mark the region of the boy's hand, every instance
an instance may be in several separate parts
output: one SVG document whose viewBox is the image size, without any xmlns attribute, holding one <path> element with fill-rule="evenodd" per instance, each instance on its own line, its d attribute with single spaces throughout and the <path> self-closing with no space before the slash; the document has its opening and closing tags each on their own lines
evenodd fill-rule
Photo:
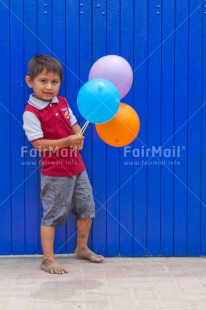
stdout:
<svg viewBox="0 0 206 310">
<path fill-rule="evenodd" d="M 81 150 L 83 148 L 84 140 L 84 136 L 79 136 L 79 133 L 75 133 L 75 134 L 69 136 L 68 138 L 68 142 L 69 146 L 70 146 L 76 149 Z"/>
</svg>

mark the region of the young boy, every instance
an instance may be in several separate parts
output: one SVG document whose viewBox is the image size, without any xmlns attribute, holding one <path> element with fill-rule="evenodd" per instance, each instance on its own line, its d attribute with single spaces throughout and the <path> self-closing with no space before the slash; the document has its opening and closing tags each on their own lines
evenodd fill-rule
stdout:
<svg viewBox="0 0 206 310">
<path fill-rule="evenodd" d="M 31 59 L 28 65 L 28 74 L 25 79 L 27 84 L 34 92 L 30 97 L 23 115 L 24 125 L 23 127 L 28 139 L 32 144 L 42 155 L 41 184 L 41 196 L 43 207 L 43 216 L 41 224 L 41 238 L 43 253 L 43 260 L 41 265 L 41 269 L 52 274 L 63 274 L 68 272 L 55 260 L 54 253 L 54 248 L 55 227 L 58 225 L 64 225 L 70 210 L 77 216 L 77 243 L 74 255 L 78 258 L 84 258 L 94 262 L 98 263 L 103 261 L 103 256 L 97 255 L 88 248 L 87 243 L 92 221 L 95 215 L 95 208 L 91 186 L 86 171 L 82 158 L 79 152 L 83 147 L 84 141 L 84 137 L 78 135 L 81 129 L 65 98 L 58 96 L 59 89 L 63 78 L 63 72 L 62 67 L 59 61 L 52 57 L 47 55 L 37 55 Z"/>
</svg>

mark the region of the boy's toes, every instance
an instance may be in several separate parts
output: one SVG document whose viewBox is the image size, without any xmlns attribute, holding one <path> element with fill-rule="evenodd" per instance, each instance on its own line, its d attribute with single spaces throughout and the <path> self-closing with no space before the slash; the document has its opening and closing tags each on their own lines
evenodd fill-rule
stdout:
<svg viewBox="0 0 206 310">
<path fill-rule="evenodd" d="M 58 275 L 64 274 L 69 272 L 63 267 L 55 261 L 50 260 L 48 259 L 44 259 L 41 264 L 40 268 L 45 271 L 52 274 L 60 274 Z"/>
<path fill-rule="evenodd" d="M 92 251 L 88 248 L 82 248 L 84 249 L 79 248 L 81 249 L 76 249 L 75 254 L 75 255 L 77 258 L 86 259 L 92 262 L 96 263 L 100 263 L 104 261 L 104 257 L 100 255 L 98 255 Z"/>
</svg>

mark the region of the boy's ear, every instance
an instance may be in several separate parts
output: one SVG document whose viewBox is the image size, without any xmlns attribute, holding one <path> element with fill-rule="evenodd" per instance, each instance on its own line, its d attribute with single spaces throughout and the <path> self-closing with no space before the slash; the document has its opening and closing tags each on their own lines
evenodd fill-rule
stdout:
<svg viewBox="0 0 206 310">
<path fill-rule="evenodd" d="M 33 84 L 30 78 L 30 76 L 26 76 L 25 79 L 26 82 L 30 89 L 31 88 L 33 87 Z"/>
</svg>

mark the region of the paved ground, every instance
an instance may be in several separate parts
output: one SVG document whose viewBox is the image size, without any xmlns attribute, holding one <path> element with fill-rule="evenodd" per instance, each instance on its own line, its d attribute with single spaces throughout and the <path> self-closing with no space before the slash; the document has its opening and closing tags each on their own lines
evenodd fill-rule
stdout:
<svg viewBox="0 0 206 310">
<path fill-rule="evenodd" d="M 70 272 L 65 275 L 51 275 L 42 271 L 39 269 L 40 257 L 25 257 L 21 258 L 5 257 L 0 257 L 0 309 L 5 310 L 60 310 L 65 309 L 74 310 L 111 310 L 158 309 L 165 310 L 173 309 L 177 310 L 188 309 L 206 310 L 206 258 L 107 258 L 103 264 L 94 264 L 83 260 L 79 260 L 70 255 L 68 256 L 60 256 L 59 259 Z"/>
</svg>

